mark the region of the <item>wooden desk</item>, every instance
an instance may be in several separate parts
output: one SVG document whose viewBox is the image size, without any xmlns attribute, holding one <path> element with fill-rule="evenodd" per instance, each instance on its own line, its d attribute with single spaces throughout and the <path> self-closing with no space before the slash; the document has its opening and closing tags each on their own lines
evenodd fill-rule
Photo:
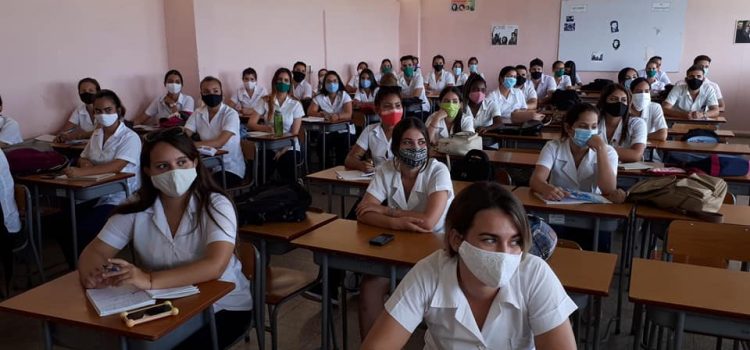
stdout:
<svg viewBox="0 0 750 350">
<path fill-rule="evenodd" d="M 635 217 L 650 220 L 657 220 L 670 222 L 676 220 L 701 221 L 698 218 L 679 214 L 669 211 L 651 206 L 641 204 L 636 207 L 635 213 Z M 719 211 L 724 217 L 723 223 L 737 225 L 746 225 L 750 226 L 750 206 L 740 205 L 723 204 Z"/>
<path fill-rule="evenodd" d="M 670 125 L 676 123 L 694 124 L 713 125 L 717 125 L 726 123 L 727 121 L 725 117 L 720 115 L 720 116 L 714 118 L 702 119 L 694 119 L 678 118 L 665 116 L 665 119 L 669 126 Z"/>
<path fill-rule="evenodd" d="M 647 147 L 652 149 L 664 151 L 686 152 L 697 153 L 712 153 L 721 154 L 744 155 L 750 155 L 750 145 L 745 144 L 703 143 L 692 143 L 680 141 L 667 140 L 669 141 L 649 141 Z"/>
<path fill-rule="evenodd" d="M 536 150 L 522 150 L 518 149 L 516 150 L 484 150 L 488 157 L 490 162 L 501 167 L 518 167 L 531 168 L 535 167 L 540 153 Z M 435 158 L 443 160 L 446 159 L 446 154 L 434 153 L 432 154 Z M 462 156 L 451 155 L 450 159 L 462 159 Z"/>
<path fill-rule="evenodd" d="M 50 143 L 51 147 L 56 150 L 72 150 L 76 151 L 80 153 L 85 148 L 88 143 L 88 139 L 83 140 L 74 140 L 74 142 L 56 143 Z"/>
<path fill-rule="evenodd" d="M 706 328 L 716 329 L 723 336 L 733 336 L 740 339 L 750 339 L 750 305 L 747 301 L 747 297 L 750 293 L 750 273 L 716 268 L 633 258 L 629 296 L 629 299 L 636 304 L 639 311 L 641 305 L 651 308 L 666 308 L 668 312 L 677 313 L 674 341 L 674 349 L 681 349 L 683 329 L 706 332 Z M 638 325 L 633 349 L 638 349 L 642 330 Z M 735 330 L 737 334 L 725 334 Z M 640 319 L 640 311 L 635 316 Z"/>
<path fill-rule="evenodd" d="M 234 284 L 217 280 L 198 284 L 200 294 L 172 300 L 173 305 L 179 309 L 178 315 L 150 322 L 130 328 L 125 325 L 118 315 L 100 317 L 89 302 L 79 281 L 78 272 L 75 271 L 0 303 L 0 310 L 43 320 L 45 335 L 45 349 L 52 349 L 52 344 L 49 323 L 71 325 L 108 333 L 120 337 L 122 345 L 127 346 L 128 338 L 133 340 L 157 341 L 195 316 L 202 312 L 212 324 L 214 315 L 212 305 L 222 297 L 234 289 Z M 215 337 L 215 324 L 213 329 Z"/>
<path fill-rule="evenodd" d="M 561 133 L 558 131 L 543 131 L 538 135 L 509 135 L 490 132 L 483 135 L 485 137 L 490 137 L 501 142 L 501 146 L 503 149 L 512 148 L 518 148 L 518 142 L 532 143 L 534 144 L 543 146 L 547 141 L 560 139 Z"/>
<path fill-rule="evenodd" d="M 339 219 L 306 234 L 292 241 L 294 245 L 312 250 L 315 257 L 315 261 L 319 264 L 322 277 L 322 335 L 329 335 L 329 316 L 330 306 L 328 282 L 328 269 L 330 268 L 386 277 L 390 278 L 391 290 L 395 289 L 396 277 L 405 275 L 409 268 L 435 251 L 443 248 L 443 235 L 439 234 L 404 232 L 389 230 L 363 224 L 355 221 Z M 374 246 L 369 244 L 369 240 L 376 236 L 385 232 L 393 234 L 395 238 L 385 246 Z M 321 336 L 322 342 L 321 349 L 329 349 L 328 336 Z M 344 339 L 346 339 L 346 330 L 344 330 Z"/>
<path fill-rule="evenodd" d="M 266 150 L 274 148 L 277 146 L 288 144 L 294 149 L 296 138 L 297 140 L 297 135 L 286 133 L 280 136 L 277 136 L 271 133 L 262 135 L 252 136 L 248 134 L 247 139 L 254 142 L 256 146 L 255 149 L 255 157 L 253 173 L 253 177 L 254 181 L 262 180 L 257 183 L 262 184 L 266 183 Z M 263 169 L 263 173 L 260 178 L 258 173 L 259 171 L 258 159 L 261 159 Z M 297 161 L 295 156 L 293 168 L 295 179 L 297 178 Z M 262 151 L 262 155 L 258 154 Z"/>
<path fill-rule="evenodd" d="M 327 148 L 325 135 L 329 133 L 346 130 L 349 138 L 348 144 L 351 144 L 351 133 L 349 132 L 349 128 L 352 124 L 352 120 L 344 121 L 337 121 L 333 122 L 329 121 L 323 121 L 311 120 L 308 117 L 302 118 L 305 137 L 305 160 L 306 164 L 309 157 L 308 146 L 309 135 L 309 131 L 314 130 L 320 131 L 322 135 L 322 151 L 321 168 L 326 169 L 325 161 L 326 163 Z"/>
<path fill-rule="evenodd" d="M 221 149 L 217 149 L 215 154 L 213 156 L 205 155 L 201 155 L 201 159 L 207 169 L 211 169 L 217 166 L 220 167 L 222 175 L 222 185 L 223 189 L 227 189 L 225 168 L 224 163 L 223 156 L 229 153 L 228 151 Z"/>
<path fill-rule="evenodd" d="M 83 201 L 95 199 L 110 194 L 116 193 L 122 190 L 126 192 L 126 197 L 130 195 L 130 191 L 127 180 L 135 175 L 131 173 L 118 173 L 111 177 L 99 181 L 91 180 L 78 180 L 60 179 L 52 178 L 48 175 L 40 174 L 16 177 L 15 180 L 19 183 L 25 184 L 30 186 L 32 191 L 33 204 L 35 208 L 39 208 L 39 188 L 44 187 L 65 190 L 69 202 L 71 222 L 71 227 L 73 254 L 74 263 L 77 267 L 78 255 L 77 231 L 76 214 L 76 201 L 79 200 Z M 35 217 L 37 232 L 37 240 L 40 247 L 42 243 L 41 215 L 39 210 L 35 210 Z"/>
<path fill-rule="evenodd" d="M 672 137 L 679 138 L 683 136 L 688 133 L 692 129 L 688 125 L 680 124 L 679 128 L 676 123 L 673 127 L 668 129 L 668 135 Z M 730 130 L 713 130 L 722 141 L 728 138 L 733 138 L 736 136 L 734 132 Z"/>
</svg>

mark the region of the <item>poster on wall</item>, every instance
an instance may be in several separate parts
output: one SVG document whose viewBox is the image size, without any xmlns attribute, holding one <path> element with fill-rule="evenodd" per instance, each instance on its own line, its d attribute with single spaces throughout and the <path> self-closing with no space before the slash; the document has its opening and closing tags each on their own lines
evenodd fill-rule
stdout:
<svg viewBox="0 0 750 350">
<path fill-rule="evenodd" d="M 735 43 L 750 43 L 750 20 L 740 20 L 736 22 L 736 28 Z"/>
<path fill-rule="evenodd" d="M 504 45 L 517 45 L 518 37 L 518 25 L 499 25 L 492 27 L 491 36 L 491 46 Z"/>
<path fill-rule="evenodd" d="M 475 11 L 475 0 L 451 0 L 451 11 L 457 12 L 474 11 Z"/>
</svg>

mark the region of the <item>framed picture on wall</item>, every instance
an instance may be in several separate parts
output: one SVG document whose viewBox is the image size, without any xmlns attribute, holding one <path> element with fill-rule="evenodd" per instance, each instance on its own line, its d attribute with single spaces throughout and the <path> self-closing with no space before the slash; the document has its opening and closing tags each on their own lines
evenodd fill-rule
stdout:
<svg viewBox="0 0 750 350">
<path fill-rule="evenodd" d="M 475 0 L 451 0 L 451 11 L 458 12 L 474 11 L 475 9 Z"/>
<path fill-rule="evenodd" d="M 518 38 L 518 25 L 499 25 L 497 26 L 493 26 L 491 32 L 491 46 L 505 45 L 504 46 L 510 45 L 517 46 Z"/>
<path fill-rule="evenodd" d="M 750 43 L 750 20 L 738 20 L 736 23 L 735 43 Z"/>
</svg>

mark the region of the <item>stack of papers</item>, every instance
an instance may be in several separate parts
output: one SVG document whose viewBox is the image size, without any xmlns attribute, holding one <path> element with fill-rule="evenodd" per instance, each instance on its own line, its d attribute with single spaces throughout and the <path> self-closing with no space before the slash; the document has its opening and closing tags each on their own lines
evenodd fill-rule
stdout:
<svg viewBox="0 0 750 350">
<path fill-rule="evenodd" d="M 54 135 L 46 134 L 36 137 L 35 139 L 39 141 L 48 142 L 53 143 L 56 138 L 56 136 Z"/>
<path fill-rule="evenodd" d="M 642 162 L 635 162 L 631 163 L 619 163 L 618 167 L 624 170 L 645 170 L 653 168 L 653 166 Z"/>
<path fill-rule="evenodd" d="M 209 156 L 210 157 L 215 155 L 217 151 L 217 149 L 209 146 L 201 146 L 197 148 L 200 154 L 205 156 Z"/>
<path fill-rule="evenodd" d="M 180 298 L 200 293 L 199 290 L 195 285 L 189 285 L 187 286 L 163 289 L 146 290 L 150 297 L 154 299 L 171 299 Z"/>
<path fill-rule="evenodd" d="M 365 173 L 361 171 L 357 170 L 348 170 L 346 171 L 336 171 L 337 178 L 341 180 L 357 181 L 358 180 L 367 180 L 371 178 L 375 173 Z"/>
<path fill-rule="evenodd" d="M 69 177 L 66 175 L 62 175 L 55 177 L 58 179 L 82 180 L 87 180 L 100 181 L 111 177 L 116 175 L 113 173 L 104 173 L 106 174 L 85 175 L 81 176 Z"/>
<path fill-rule="evenodd" d="M 569 192 L 569 196 L 559 201 L 551 200 L 544 199 L 540 193 L 534 193 L 535 195 L 549 205 L 572 204 L 611 204 L 612 202 L 602 196 L 598 194 L 586 192 L 566 190 Z"/>
<path fill-rule="evenodd" d="M 301 119 L 305 122 L 324 122 L 325 120 L 325 118 L 323 117 L 305 117 Z"/>
<path fill-rule="evenodd" d="M 133 286 L 112 287 L 99 289 L 86 289 L 86 296 L 97 312 L 99 316 L 106 316 L 155 304 L 157 299 L 172 299 L 184 297 L 200 293 L 199 289 L 193 285 L 166 289 L 150 290 L 141 290 Z"/>
</svg>

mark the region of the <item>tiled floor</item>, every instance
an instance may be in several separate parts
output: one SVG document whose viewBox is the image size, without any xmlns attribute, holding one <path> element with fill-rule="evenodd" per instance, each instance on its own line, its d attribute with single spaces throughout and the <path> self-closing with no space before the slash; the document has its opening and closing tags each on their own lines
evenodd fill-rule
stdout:
<svg viewBox="0 0 750 350">
<path fill-rule="evenodd" d="M 279 349 L 316 349 L 320 347 L 320 304 L 301 297 L 299 297 L 282 306 L 279 313 Z M 5 313 L 0 313 L 0 349 L 42 349 L 40 323 L 34 320 Z M 632 304 L 628 303 L 626 299 L 623 316 L 622 334 L 616 335 L 609 332 L 600 349 L 632 349 L 633 336 L 629 335 L 632 313 Z M 295 250 L 283 256 L 272 256 L 272 264 L 299 269 L 313 274 L 317 274 L 317 267 L 312 261 L 312 253 L 304 250 Z M 349 332 L 348 349 L 359 349 L 360 341 L 358 334 L 357 307 L 357 296 L 351 296 L 349 300 L 349 308 L 347 316 Z M 687 335 L 684 349 L 715 349 L 715 338 L 693 335 Z M 614 278 L 610 296 L 604 300 L 604 321 L 602 329 L 607 329 L 606 321 L 614 317 L 616 306 L 617 278 Z M 64 272 L 60 264 L 62 257 L 55 245 L 47 245 L 44 250 L 47 257 L 47 265 L 58 263 L 49 272 L 59 275 Z M 422 349 L 424 330 L 418 329 L 409 342 L 406 349 Z M 231 349 L 257 349 L 254 330 L 249 343 L 240 342 Z M 337 336 L 341 345 L 341 313 L 339 309 L 334 309 Z M 318 189 L 314 189 L 314 205 L 324 208 L 325 198 Z M 723 349 L 732 349 L 732 344 L 728 341 L 724 341 Z M 270 334 L 266 339 L 267 348 L 270 348 Z M 619 245 L 615 243 L 615 251 L 619 251 Z M 339 212 L 337 206 L 333 208 L 335 213 Z M 21 289 L 16 289 L 13 293 L 19 293 Z M 353 205 L 350 200 L 346 205 Z M 743 198 L 745 204 L 747 199 Z"/>
</svg>

